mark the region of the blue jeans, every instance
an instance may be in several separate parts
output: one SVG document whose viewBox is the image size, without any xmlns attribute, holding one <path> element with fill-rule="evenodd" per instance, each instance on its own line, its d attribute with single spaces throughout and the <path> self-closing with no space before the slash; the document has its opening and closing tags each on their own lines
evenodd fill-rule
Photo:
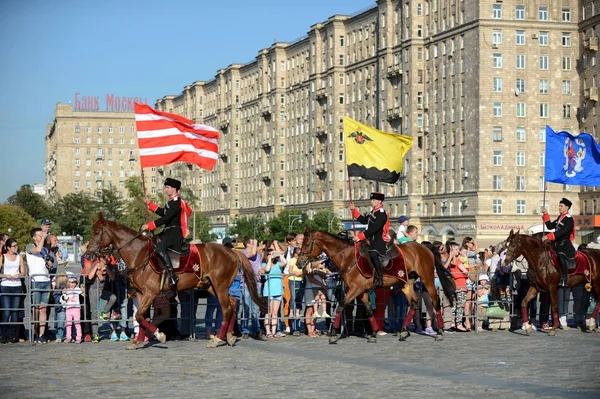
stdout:
<svg viewBox="0 0 600 399">
<path fill-rule="evenodd" d="M 408 305 L 406 297 L 403 292 L 399 292 L 399 293 L 393 296 L 395 317 L 394 318 L 392 327 L 393 331 L 400 331 L 402 327 L 402 324 L 406 315 Z"/>
<path fill-rule="evenodd" d="M 299 301 L 300 291 L 303 285 L 303 281 L 295 281 L 290 279 L 288 282 L 290 293 L 290 309 L 291 331 L 300 331 L 301 325 L 301 319 L 296 318 L 294 312 L 296 310 L 301 310 L 302 308 L 301 297 Z"/>
<path fill-rule="evenodd" d="M 56 338 L 61 340 L 65 338 L 66 313 L 65 309 L 61 306 L 59 311 L 58 305 L 55 309 L 55 320 L 56 334 Z"/>
<path fill-rule="evenodd" d="M 121 318 L 118 323 L 123 332 L 127 327 L 128 322 L 127 321 L 127 309 L 128 305 L 127 290 L 127 283 L 124 284 L 117 281 L 115 285 L 115 289 L 117 298 L 117 306 L 121 315 Z"/>
<path fill-rule="evenodd" d="M 195 333 L 195 324 L 198 302 L 195 290 L 178 291 L 179 300 L 181 307 L 181 316 L 180 318 L 181 328 L 180 330 L 183 336 L 193 336 Z"/>
<path fill-rule="evenodd" d="M 21 286 L 11 287 L 13 286 L 1 286 L 0 306 L 3 310 L 1 319 L 2 323 L 6 323 L 10 321 L 13 323 L 17 323 L 18 319 L 18 312 L 22 291 Z M 3 338 L 15 337 L 16 329 L 16 324 L 14 325 L 1 325 L 0 334 Z"/>
<path fill-rule="evenodd" d="M 260 312 L 258 305 L 253 302 L 249 292 L 248 287 L 242 286 L 241 308 L 242 308 L 241 326 L 242 334 L 255 334 L 260 332 L 260 326 L 259 322 Z"/>
<path fill-rule="evenodd" d="M 207 305 L 205 317 L 205 323 L 206 329 L 210 329 L 216 334 L 219 330 L 223 320 L 222 311 L 220 304 L 217 299 L 214 295 L 209 294 L 207 300 Z M 214 319 L 213 317 L 216 310 L 216 316 Z"/>
</svg>

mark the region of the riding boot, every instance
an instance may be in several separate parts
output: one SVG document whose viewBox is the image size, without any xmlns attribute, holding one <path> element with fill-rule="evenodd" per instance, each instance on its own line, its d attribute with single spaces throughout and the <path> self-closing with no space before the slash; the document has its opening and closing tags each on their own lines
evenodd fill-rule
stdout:
<svg viewBox="0 0 600 399">
<path fill-rule="evenodd" d="M 567 287 L 568 285 L 568 263 L 567 265 L 568 260 L 564 259 L 562 259 L 561 266 L 561 277 L 559 285 L 561 287 Z"/>
<path fill-rule="evenodd" d="M 372 254 L 371 259 L 374 267 L 373 276 L 373 287 L 371 288 L 375 289 L 383 286 L 382 269 L 381 261 L 379 255 L 377 254 Z"/>
<path fill-rule="evenodd" d="M 169 275 L 170 279 L 170 287 L 172 287 L 176 285 L 178 281 L 178 278 L 174 272 L 172 263 L 170 258 L 166 253 L 161 251 L 162 252 L 157 252 L 157 256 L 159 257 L 166 269 Z"/>
</svg>

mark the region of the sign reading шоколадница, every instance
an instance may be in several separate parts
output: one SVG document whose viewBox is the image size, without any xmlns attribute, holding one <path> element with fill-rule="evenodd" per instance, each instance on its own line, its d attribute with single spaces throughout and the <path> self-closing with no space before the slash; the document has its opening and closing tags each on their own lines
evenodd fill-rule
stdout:
<svg viewBox="0 0 600 399">
<path fill-rule="evenodd" d="M 106 94 L 104 103 L 101 102 L 101 96 L 81 96 L 80 93 L 74 93 L 73 111 L 94 112 L 134 112 L 134 102 L 142 104 L 148 104 L 147 97 L 136 97 L 116 96 L 113 94 Z M 102 110 L 102 105 L 104 106 Z"/>
</svg>

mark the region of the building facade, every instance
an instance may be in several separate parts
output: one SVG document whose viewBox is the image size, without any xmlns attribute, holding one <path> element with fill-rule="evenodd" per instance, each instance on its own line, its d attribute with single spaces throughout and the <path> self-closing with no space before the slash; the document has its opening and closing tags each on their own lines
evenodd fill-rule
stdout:
<svg viewBox="0 0 600 399">
<path fill-rule="evenodd" d="M 50 200 L 74 192 L 83 192 L 98 199 L 102 198 L 102 189 L 115 188 L 121 198 L 129 198 L 125 184 L 128 177 L 139 176 L 141 171 L 138 156 L 138 149 L 134 115 L 130 112 L 106 112 L 74 111 L 72 105 L 57 103 L 53 122 L 47 126 L 46 137 L 46 164 L 45 169 L 46 195 Z M 157 172 L 149 169 L 145 174 L 147 187 L 153 194 L 160 190 L 161 182 L 157 182 Z"/>
</svg>

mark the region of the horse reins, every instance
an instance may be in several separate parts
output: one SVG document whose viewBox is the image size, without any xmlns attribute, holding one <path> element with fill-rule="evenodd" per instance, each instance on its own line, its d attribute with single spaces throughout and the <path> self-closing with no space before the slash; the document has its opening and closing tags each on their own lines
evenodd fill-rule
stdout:
<svg viewBox="0 0 600 399">
<path fill-rule="evenodd" d="M 314 230 L 309 236 L 311 239 L 309 251 L 306 253 L 300 251 L 299 255 L 301 255 L 306 256 L 308 261 L 314 261 L 319 260 L 309 255 L 312 253 L 315 243 L 314 234 Z M 341 253 L 346 250 L 347 250 L 347 248 L 343 248 L 332 255 L 327 257 L 333 261 L 333 258 Z M 355 259 L 355 260 L 347 269 L 343 270 L 339 270 L 339 267 L 338 269 L 340 273 L 348 272 L 356 263 L 357 265 L 357 259 Z M 324 252 L 322 247 L 318 244 L 317 243 L 317 248 L 321 250 L 321 252 Z"/>
</svg>

